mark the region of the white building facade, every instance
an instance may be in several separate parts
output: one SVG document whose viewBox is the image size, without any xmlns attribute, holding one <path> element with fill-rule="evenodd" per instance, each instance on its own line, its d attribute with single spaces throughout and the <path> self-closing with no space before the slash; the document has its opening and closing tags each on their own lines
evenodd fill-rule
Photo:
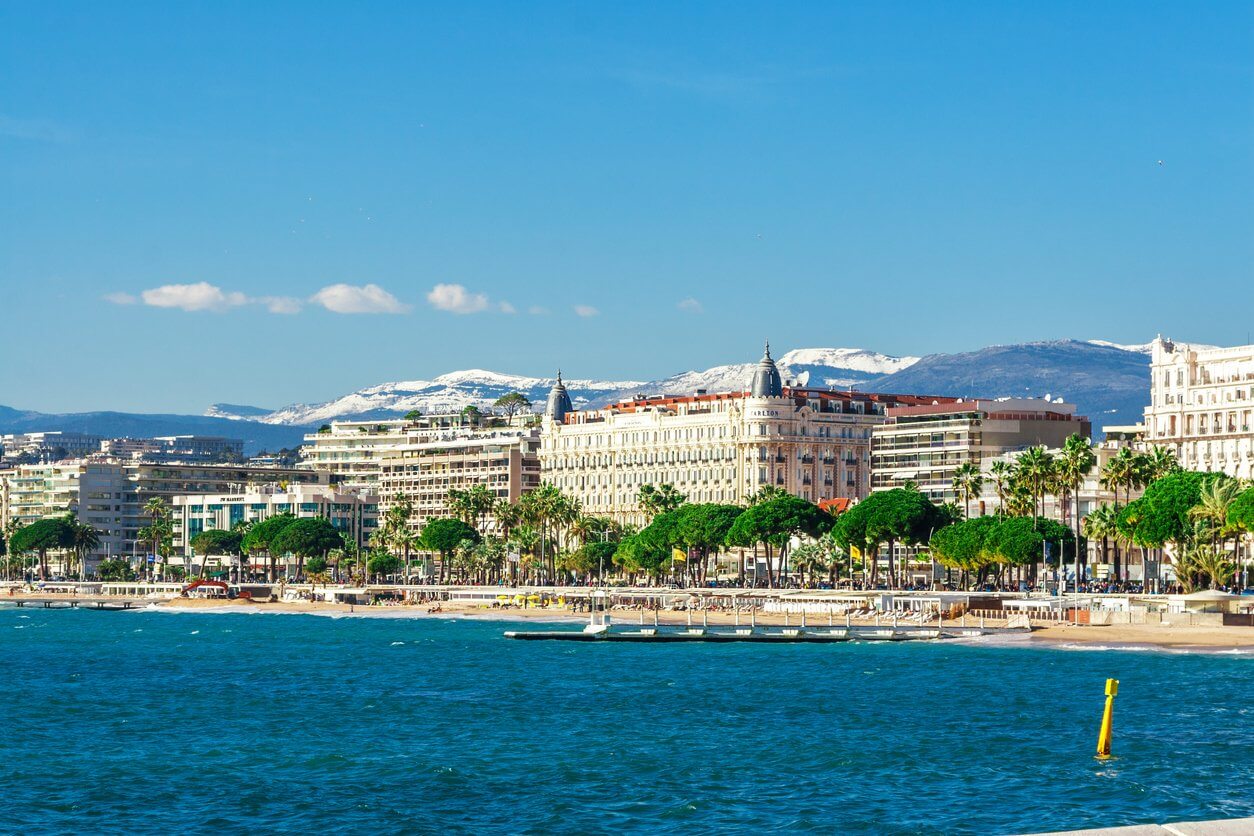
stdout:
<svg viewBox="0 0 1254 836">
<path fill-rule="evenodd" d="M 339 484 L 377 492 L 384 514 L 402 497 L 413 506 L 410 526 L 417 530 L 431 518 L 451 516 L 448 504 L 449 491 L 483 486 L 500 499 L 513 503 L 540 485 L 540 428 L 510 424 L 497 418 L 483 423 L 470 423 L 457 415 L 364 422 L 335 422 L 323 431 L 307 435 L 302 452 L 302 466 L 330 474 Z"/>
<path fill-rule="evenodd" d="M 1223 472 L 1238 478 L 1254 478 L 1254 345 L 1225 348 L 1211 348 L 1179 343 L 1160 337 L 1152 343 L 1151 366 L 1151 402 L 1145 411 L 1145 439 L 1149 444 L 1167 447 L 1174 452 L 1183 467 L 1190 470 Z"/>
<path fill-rule="evenodd" d="M 191 540 L 199 533 L 209 530 L 229 530 L 240 523 L 261 521 L 279 514 L 291 514 L 299 518 L 324 518 L 350 542 L 364 548 L 370 536 L 378 527 L 379 497 L 372 493 L 323 485 L 298 484 L 284 487 L 279 485 L 260 485 L 229 493 L 176 495 L 170 500 L 174 529 L 174 547 L 177 553 L 187 555 L 191 553 Z"/>
<path fill-rule="evenodd" d="M 542 479 L 581 502 L 586 513 L 640 526 L 647 521 L 638 504 L 638 493 L 645 484 L 671 484 L 693 503 L 746 504 L 762 487 L 771 486 L 816 503 L 839 498 L 861 498 L 870 491 L 870 440 L 873 427 L 884 421 L 888 406 L 932 402 L 919 397 L 784 387 L 768 349 L 746 391 L 712 394 L 700 390 L 689 396 L 640 397 L 595 410 L 574 411 L 559 376 L 546 408 L 540 450 Z"/>
</svg>

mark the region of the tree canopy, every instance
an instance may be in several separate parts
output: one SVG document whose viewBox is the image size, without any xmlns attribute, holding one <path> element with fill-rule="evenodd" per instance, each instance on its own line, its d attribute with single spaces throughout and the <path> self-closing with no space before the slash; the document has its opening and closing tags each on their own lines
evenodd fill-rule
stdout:
<svg viewBox="0 0 1254 836">
<path fill-rule="evenodd" d="M 792 537 L 799 535 L 818 537 L 832 527 L 834 519 L 816 505 L 804 499 L 789 494 L 770 499 L 750 507 L 737 517 L 727 533 L 727 544 L 737 546 L 749 546 L 759 542 L 779 547 L 785 546 Z"/>
<path fill-rule="evenodd" d="M 338 530 L 326 519 L 318 517 L 297 519 L 284 526 L 271 542 L 270 551 L 280 554 L 289 553 L 305 558 L 325 554 L 331 550 L 344 547 L 344 539 Z"/>
<path fill-rule="evenodd" d="M 1191 512 L 1199 503 L 1204 485 L 1212 481 L 1231 478 L 1223 474 L 1180 470 L 1166 475 L 1151 483 L 1140 498 L 1127 504 L 1120 510 L 1117 524 L 1121 534 L 1144 546 L 1160 547 L 1168 543 L 1181 544 L 1188 540 L 1193 531 Z"/>
<path fill-rule="evenodd" d="M 230 531 L 215 529 L 211 529 L 200 532 L 191 539 L 190 544 L 195 553 L 202 556 L 213 555 L 236 555 L 240 553 L 243 540 L 243 536 L 237 531 Z"/>
<path fill-rule="evenodd" d="M 39 519 L 16 530 L 10 538 L 9 547 L 15 553 L 32 552 L 45 553 L 51 550 L 72 548 L 74 544 L 74 530 L 70 523 L 63 519 L 55 518 Z"/>
<path fill-rule="evenodd" d="M 685 504 L 676 511 L 674 534 L 679 543 L 688 548 L 699 549 L 705 552 L 720 549 L 727 541 L 728 535 L 735 522 L 746 510 L 738 506 L 722 504 Z"/>
<path fill-rule="evenodd" d="M 453 518 L 437 518 L 429 521 L 422 530 L 420 539 L 422 545 L 426 548 L 446 556 L 451 554 L 464 539 L 475 543 L 479 542 L 481 538 L 478 531 L 461 520 Z"/>
<path fill-rule="evenodd" d="M 958 522 L 937 530 L 930 539 L 930 551 L 941 564 L 956 569 L 978 571 L 991 562 L 993 558 L 984 545 L 989 534 L 1000 522 L 1001 518 L 992 516 L 981 516 Z"/>
<path fill-rule="evenodd" d="M 289 525 L 296 521 L 296 517 L 289 513 L 272 516 L 253 525 L 244 536 L 242 543 L 242 548 L 249 553 L 264 551 L 273 551 L 273 543 L 276 537 Z"/>
<path fill-rule="evenodd" d="M 531 401 L 523 394 L 517 391 L 513 391 L 498 398 L 494 403 L 494 408 L 500 409 L 505 412 L 508 419 L 512 420 L 515 414 L 521 411 L 530 410 L 532 406 Z"/>
<path fill-rule="evenodd" d="M 1243 490 L 1233 501 L 1229 507 L 1227 522 L 1232 528 L 1249 533 L 1254 531 L 1254 485 Z"/>
</svg>

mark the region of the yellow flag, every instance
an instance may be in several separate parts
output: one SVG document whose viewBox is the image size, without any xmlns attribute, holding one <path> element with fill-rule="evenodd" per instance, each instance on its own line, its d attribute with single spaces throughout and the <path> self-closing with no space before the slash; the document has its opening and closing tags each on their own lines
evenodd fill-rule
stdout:
<svg viewBox="0 0 1254 836">
<path fill-rule="evenodd" d="M 860 559 L 861 557 L 861 551 L 856 547 L 851 547 L 850 550 L 852 557 Z"/>
<path fill-rule="evenodd" d="M 687 557 L 687 553 L 683 550 L 676 548 L 672 548 L 672 556 L 673 560 L 680 561 L 686 561 Z"/>
</svg>

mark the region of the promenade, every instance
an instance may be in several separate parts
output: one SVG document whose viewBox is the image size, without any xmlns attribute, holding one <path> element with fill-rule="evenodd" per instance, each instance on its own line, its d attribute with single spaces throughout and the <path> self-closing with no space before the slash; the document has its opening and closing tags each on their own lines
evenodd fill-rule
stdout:
<svg viewBox="0 0 1254 836">
<path fill-rule="evenodd" d="M 0 585 L 0 606 L 81 607 L 104 609 L 145 608 L 400 617 L 452 616 L 458 618 L 584 622 L 593 603 L 606 609 L 615 623 L 648 625 L 821 627 L 825 626 L 963 628 L 1030 630 L 1030 641 L 1077 647 L 1143 647 L 1254 652 L 1254 626 L 1225 622 L 1246 620 L 1238 613 L 1169 611 L 1182 604 L 1171 596 L 1053 596 L 1037 594 L 952 592 L 636 587 L 510 587 L 442 585 L 372 585 L 250 584 L 243 588 L 194 590 L 184 595 L 178 584 L 61 583 L 40 588 L 14 584 Z"/>
</svg>

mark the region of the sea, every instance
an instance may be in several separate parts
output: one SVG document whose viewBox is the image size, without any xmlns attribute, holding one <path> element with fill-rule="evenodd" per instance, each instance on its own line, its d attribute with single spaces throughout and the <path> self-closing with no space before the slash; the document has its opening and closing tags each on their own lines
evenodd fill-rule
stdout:
<svg viewBox="0 0 1254 836">
<path fill-rule="evenodd" d="M 667 645 L 518 642 L 503 638 L 508 622 L 438 617 L 388 618 L 189 612 L 0 609 L 0 831 L 15 833 L 147 832 L 516 833 L 814 832 L 848 834 L 1005 834 L 1254 815 L 1254 658 L 1240 654 L 1052 648 L 985 641 L 808 645 Z M 1106 678 L 1119 678 L 1113 760 L 1094 759 Z"/>
</svg>

